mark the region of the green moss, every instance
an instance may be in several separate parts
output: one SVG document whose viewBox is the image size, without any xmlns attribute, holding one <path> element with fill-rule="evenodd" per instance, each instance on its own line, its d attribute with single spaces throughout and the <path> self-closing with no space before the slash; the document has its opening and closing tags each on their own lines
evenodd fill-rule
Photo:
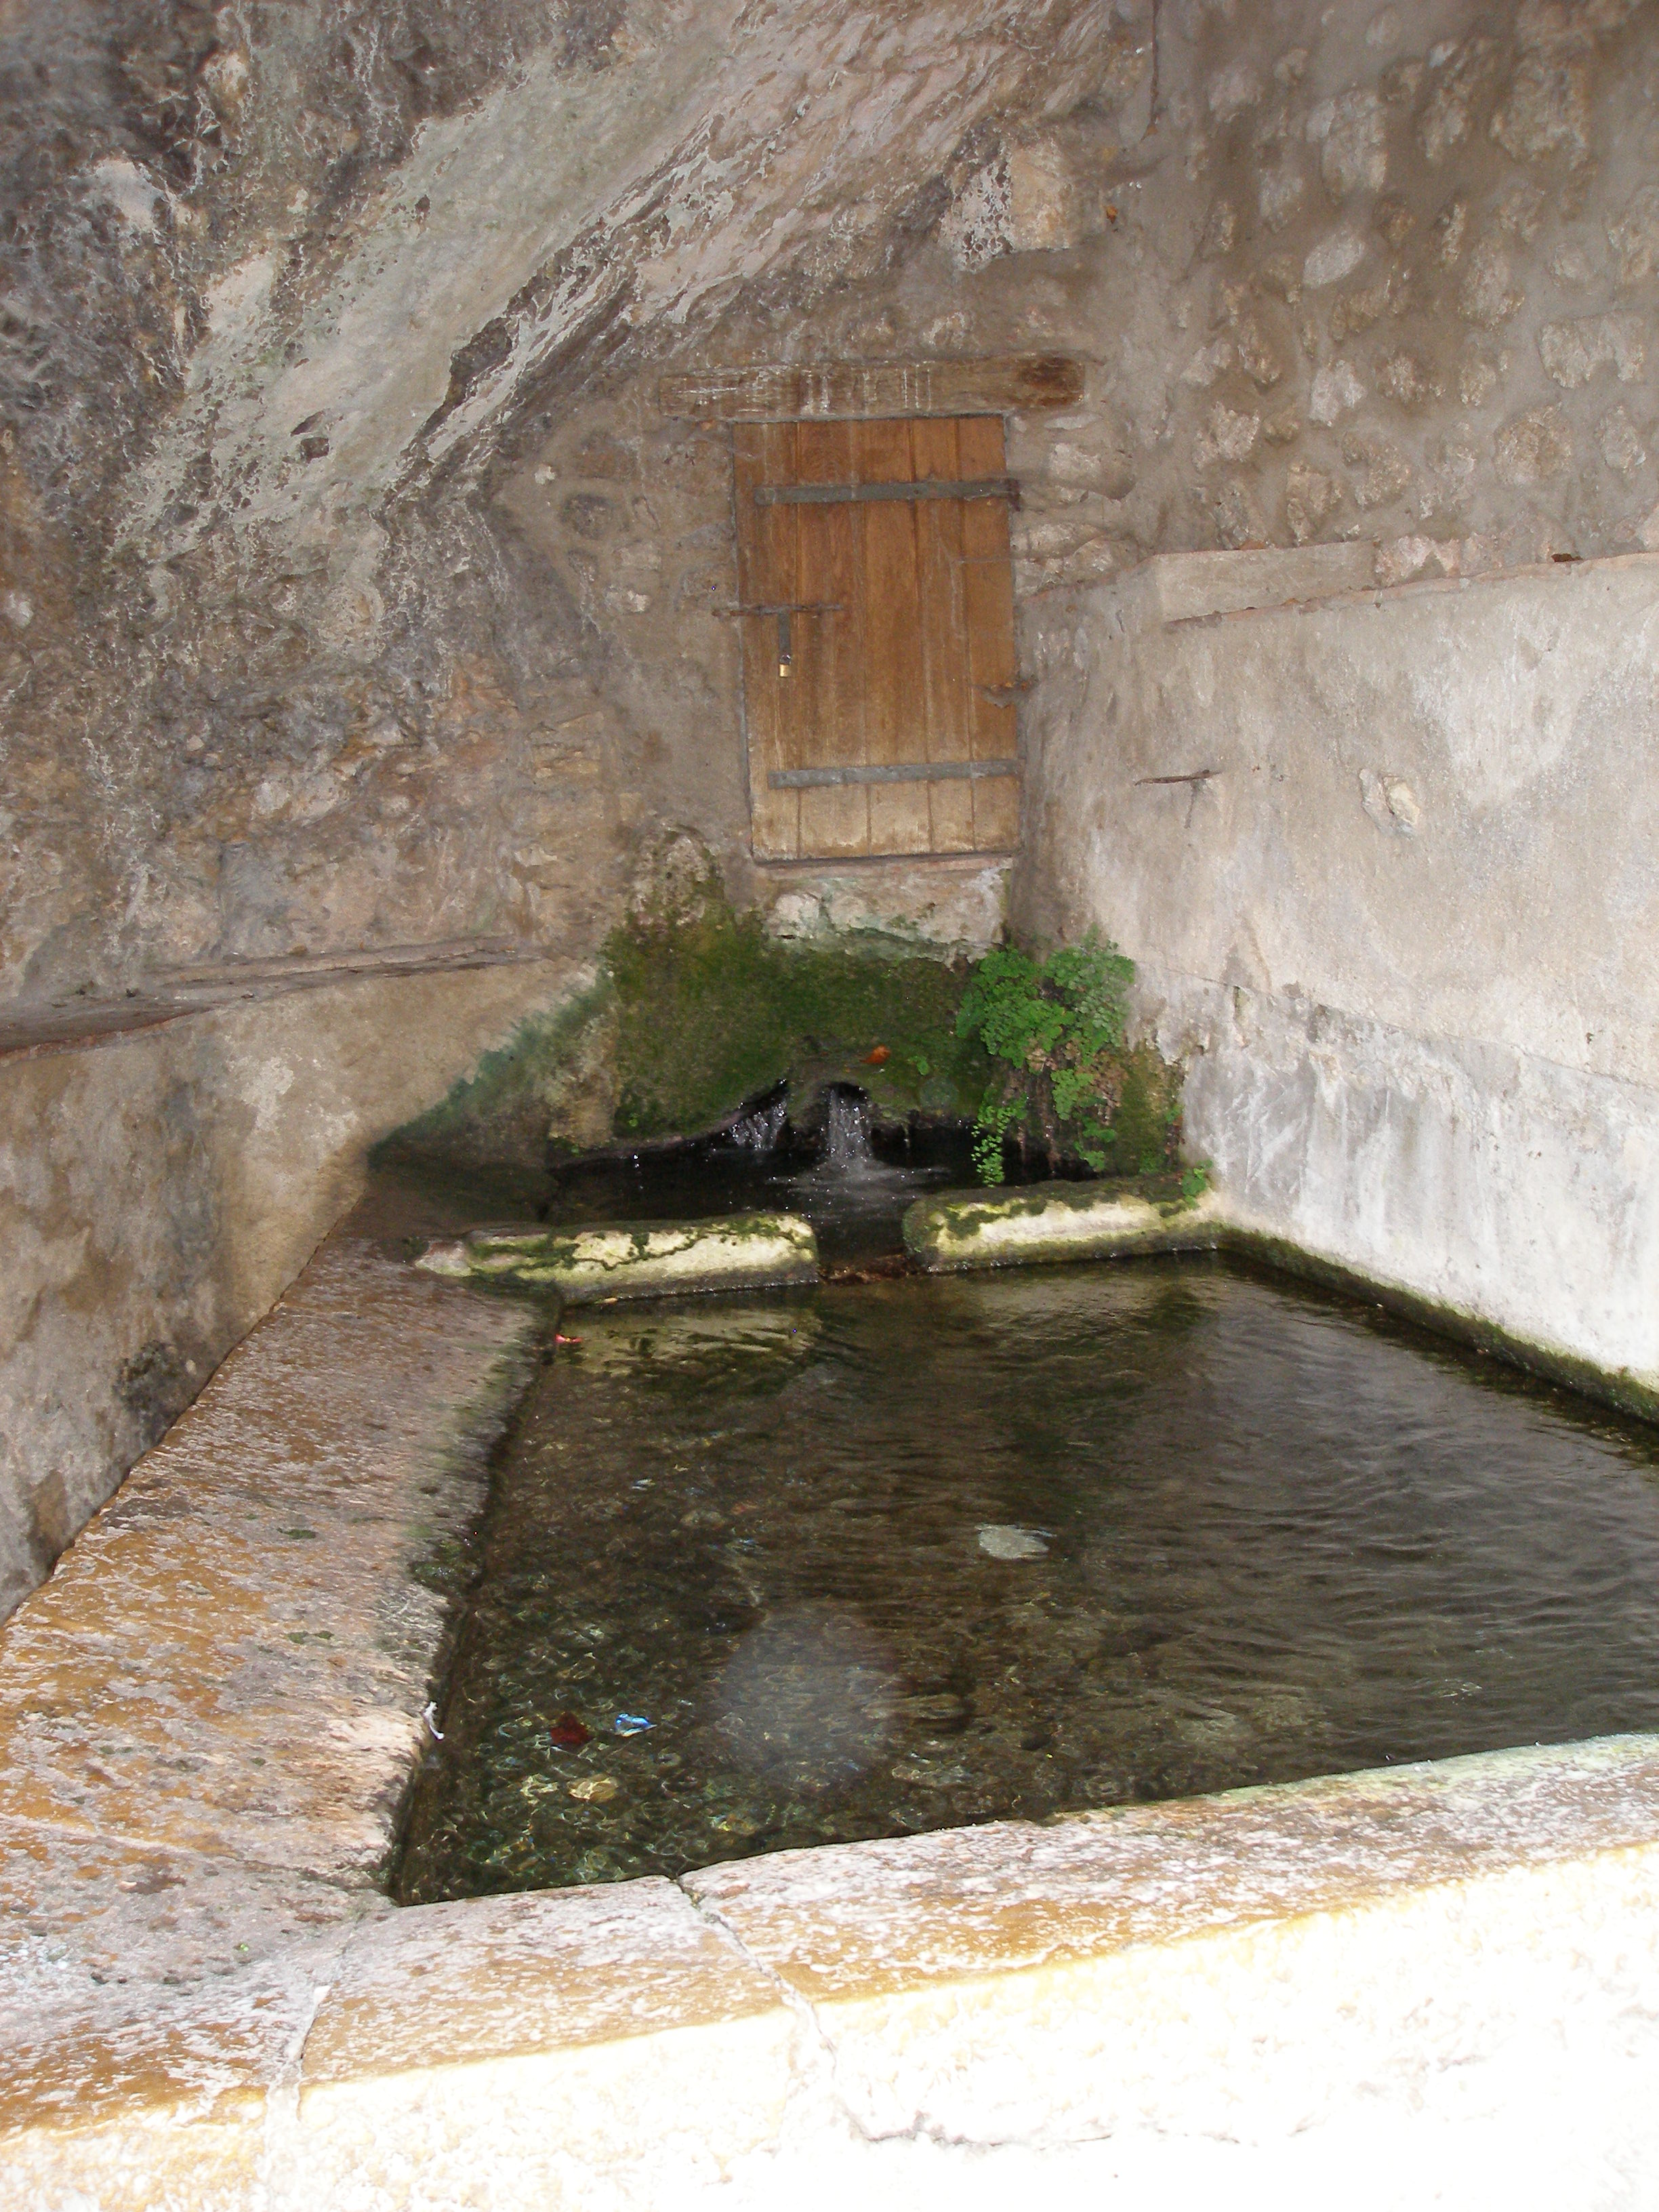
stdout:
<svg viewBox="0 0 1659 2212">
<path fill-rule="evenodd" d="M 483 1054 L 471 1075 L 458 1082 L 439 1104 L 391 1134 L 371 1155 L 371 1164 L 405 1159 L 437 1160 L 460 1167 L 542 1166 L 562 1097 L 570 1086 L 572 1070 L 589 1055 L 595 1032 L 610 1017 L 613 992 L 608 977 L 554 1010 L 525 1018 L 506 1045 Z"/>
<path fill-rule="evenodd" d="M 1194 1206 L 1210 1188 L 1212 1174 L 1211 1164 L 1206 1159 L 1188 1165 L 1182 1175 L 1179 1186 L 1179 1194 L 1182 1203 L 1187 1206 Z"/>
<path fill-rule="evenodd" d="M 439 1104 L 386 1139 L 375 1158 L 464 1169 L 540 1170 L 550 1153 L 695 1135 L 720 1126 L 749 1101 L 787 1083 L 797 1120 L 828 1085 L 853 1082 L 867 1093 L 878 1120 L 901 1121 L 917 1112 L 939 1120 L 979 1121 L 987 1170 L 1000 1168 L 1001 1128 L 1024 1128 L 1059 1161 L 1081 1159 L 1107 1176 L 1139 1175 L 1174 1165 L 1180 1132 L 1180 1075 L 1150 1047 L 1123 1043 L 1123 993 L 1133 966 L 1109 947 L 1090 942 L 1038 963 L 1008 947 L 975 964 L 928 957 L 898 938 L 805 945 L 772 938 L 757 914 L 735 912 L 708 856 L 689 869 L 664 870 L 659 889 L 607 939 L 604 972 L 595 988 L 550 1012 L 529 1018 Z M 1060 1013 L 1065 1034 L 1048 1038 L 1038 1061 L 994 1018 L 1013 973 L 1036 981 L 1023 1010 L 1042 1022 Z"/>
<path fill-rule="evenodd" d="M 787 1080 L 798 1108 L 818 1085 L 848 1079 L 867 1091 L 878 1117 L 901 1118 L 915 1110 L 962 1118 L 974 1112 L 990 1071 L 978 1041 L 957 1036 L 957 1017 L 969 969 L 896 948 L 802 945 L 770 939 L 757 915 L 736 915 L 717 887 L 703 885 L 702 911 L 690 921 L 647 915 L 613 933 L 606 949 L 618 1012 L 617 1135 L 649 1139 L 708 1129 L 753 1097 Z"/>
</svg>

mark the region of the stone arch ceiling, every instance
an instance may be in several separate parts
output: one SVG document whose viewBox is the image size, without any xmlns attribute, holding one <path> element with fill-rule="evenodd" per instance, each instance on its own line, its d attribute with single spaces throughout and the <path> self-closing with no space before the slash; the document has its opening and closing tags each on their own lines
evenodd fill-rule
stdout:
<svg viewBox="0 0 1659 2212">
<path fill-rule="evenodd" d="M 899 264 L 992 143 L 1143 91 L 1151 70 L 1150 0 L 0 0 L 0 997 L 106 990 L 184 963 L 507 930 L 578 947 L 595 938 L 638 811 L 702 804 L 695 716 L 618 702 L 631 652 L 519 538 L 491 497 L 519 447 L 757 300 L 783 307 L 784 342 L 810 350 L 813 303 Z M 556 789 L 535 763 L 546 726 L 589 713 L 602 691 L 609 735 Z M 686 753 L 684 775 L 635 760 L 665 745 Z"/>
<path fill-rule="evenodd" d="M 448 471 L 477 471 L 533 384 L 685 330 L 749 283 L 789 271 L 809 289 L 868 267 L 972 133 L 1065 112 L 1100 84 L 1114 51 L 1137 40 L 1098 0 L 937 0 L 860 6 L 801 0 L 578 0 L 537 8 L 482 0 L 441 11 L 416 6 L 73 8 L 56 22 L 16 0 L 3 13 L 11 91 L 37 126 L 15 162 L 5 368 L 20 420 L 36 432 L 35 483 L 60 512 L 105 484 L 115 541 L 152 560 L 177 556 L 211 526 L 327 530 L 330 518 Z M 89 380 L 121 401 L 118 453 L 88 453 L 99 428 L 83 418 Z M 102 330 L 63 331 L 66 284 Z M 41 152 L 42 105 L 56 108 L 58 152 Z"/>
</svg>

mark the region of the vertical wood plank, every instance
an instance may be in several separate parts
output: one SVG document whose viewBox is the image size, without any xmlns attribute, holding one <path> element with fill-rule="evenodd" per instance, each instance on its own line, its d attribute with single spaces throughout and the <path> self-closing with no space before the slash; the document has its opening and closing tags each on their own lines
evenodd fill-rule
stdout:
<svg viewBox="0 0 1659 2212">
<path fill-rule="evenodd" d="M 800 767 L 863 765 L 866 757 L 864 720 L 862 544 L 856 507 L 848 506 L 799 507 L 799 598 L 841 603 L 847 611 L 837 615 L 802 615 L 794 624 L 798 686 L 795 702 Z M 800 794 L 799 836 L 802 855 L 866 854 L 870 849 L 870 798 L 868 786 L 804 790 Z M 798 427 L 797 465 L 800 483 L 851 483 L 854 469 L 852 428 L 848 423 L 802 423 Z"/>
<path fill-rule="evenodd" d="M 793 859 L 801 855 L 799 793 L 770 789 L 769 773 L 795 765 L 796 715 L 787 682 L 778 676 L 775 622 L 769 617 L 741 617 L 745 712 L 748 730 L 752 848 L 758 858 Z M 752 495 L 757 484 L 794 481 L 796 429 L 793 423 L 743 423 L 734 426 L 734 491 L 739 602 L 745 605 L 793 599 L 799 596 L 797 586 L 798 509 L 787 506 L 757 507 Z"/>
<path fill-rule="evenodd" d="M 987 690 L 1006 690 L 1015 684 L 1017 674 L 1007 507 L 1000 500 L 968 502 L 963 511 L 963 569 L 971 757 L 976 759 L 1013 757 L 1018 754 L 1018 716 L 1013 703 L 999 703 L 985 696 Z M 1017 778 L 977 780 L 970 787 L 973 794 L 973 843 L 975 850 L 1010 849 L 1018 842 L 1019 787 Z M 1000 416 L 963 417 L 957 425 L 963 477 L 1000 476 L 1006 472 L 1004 425 Z"/>
<path fill-rule="evenodd" d="M 939 500 L 919 504 L 915 511 L 926 726 L 925 757 L 931 762 L 967 760 L 972 757 L 968 697 L 968 661 L 962 558 L 964 502 Z M 974 848 L 973 793 L 968 781 L 937 781 L 926 786 L 930 820 L 930 849 L 935 852 L 968 851 Z M 963 475 L 956 422 L 922 419 L 911 424 L 915 477 L 955 481 Z"/>
<path fill-rule="evenodd" d="M 925 685 L 915 505 L 909 501 L 870 502 L 861 507 L 865 573 L 865 725 L 868 761 L 873 765 L 922 758 L 926 744 Z M 871 850 L 880 854 L 921 853 L 929 849 L 930 827 L 927 785 L 913 783 L 870 786 Z M 910 481 L 914 472 L 909 422 L 868 421 L 854 425 L 858 479 L 867 483 Z"/>
</svg>

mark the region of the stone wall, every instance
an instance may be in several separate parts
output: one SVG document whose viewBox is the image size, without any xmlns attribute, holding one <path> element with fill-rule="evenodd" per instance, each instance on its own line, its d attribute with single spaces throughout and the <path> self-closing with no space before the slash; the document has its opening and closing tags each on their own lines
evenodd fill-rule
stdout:
<svg viewBox="0 0 1659 2212">
<path fill-rule="evenodd" d="M 774 0 L 738 15 L 723 0 L 497 0 L 236 19 L 126 2 L 100 14 L 14 15 L 0 35 L 10 87 L 0 421 L 0 989 L 23 998 L 116 988 L 179 963 L 505 933 L 586 957 L 613 919 L 641 843 L 683 822 L 721 854 L 740 897 L 788 888 L 747 873 L 735 637 L 710 611 L 732 592 L 724 434 L 661 421 L 653 401 L 660 373 L 744 361 L 1066 350 L 1089 368 L 1079 407 L 1012 425 L 1018 594 L 1030 605 L 1176 549 L 1374 542 L 1384 580 L 1635 549 L 1659 531 L 1653 306 L 1659 273 L 1659 127 L 1650 99 L 1659 22 L 1641 0 L 1408 0 L 1360 9 L 1030 0 L 854 10 Z"/>
<path fill-rule="evenodd" d="M 1255 1228 L 1574 1358 L 1659 1382 L 1659 1065 L 1652 1020 L 1659 791 L 1641 766 L 1659 738 L 1659 557 L 1640 554 L 1495 578 L 1343 592 L 1342 549 L 1330 549 L 1324 599 L 1305 554 L 1171 556 L 1097 594 L 1044 635 L 1044 706 L 1032 729 L 1030 836 L 1016 910 L 1031 930 L 1070 935 L 1097 921 L 1141 963 L 1142 1015 L 1165 1048 L 1188 1057 L 1188 1139 L 1212 1158 L 1229 1209 Z"/>
<path fill-rule="evenodd" d="M 530 1008 L 580 986 L 580 975 L 533 962 L 480 973 L 356 980 L 195 1015 L 93 1046 L 0 1056 L 0 1618 L 43 1574 L 133 1462 L 201 1388 L 223 1356 L 283 1291 L 360 1188 L 368 1146 L 442 1092 Z"/>
</svg>

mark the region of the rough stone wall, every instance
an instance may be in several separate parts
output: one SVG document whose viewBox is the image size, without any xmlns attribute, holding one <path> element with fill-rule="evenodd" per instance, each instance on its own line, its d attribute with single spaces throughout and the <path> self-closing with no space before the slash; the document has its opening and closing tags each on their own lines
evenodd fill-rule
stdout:
<svg viewBox="0 0 1659 2212">
<path fill-rule="evenodd" d="M 964 145 L 936 220 L 883 268 L 809 301 L 785 275 L 747 289 L 717 324 L 676 347 L 672 366 L 1061 349 L 1087 365 L 1084 404 L 1012 423 L 1009 454 L 1024 487 L 1013 539 L 1029 675 L 1068 594 L 1166 551 L 1346 542 L 1375 549 L 1367 572 L 1384 583 L 1633 550 L 1659 538 L 1659 354 L 1653 352 L 1659 249 L 1643 243 L 1659 199 L 1659 125 L 1650 96 L 1659 39 L 1655 9 L 1626 3 L 1498 9 L 1443 1 L 1381 9 L 1164 7 L 1153 58 L 1150 9 L 1129 12 L 1089 94 L 1060 119 L 1015 124 Z M 659 421 L 653 372 L 623 377 L 526 446 L 497 498 L 530 554 L 605 635 L 607 702 L 643 746 L 672 753 L 675 804 L 703 813 L 743 874 L 737 640 L 708 611 L 735 597 L 724 433 Z"/>
<path fill-rule="evenodd" d="M 1041 0 L 826 8 L 711 0 L 499 0 L 219 12 L 128 3 L 12 12 L 3 28 L 8 168 L 0 236 L 0 681 L 8 726 L 0 777 L 0 987 L 25 997 L 112 985 L 181 962 L 497 932 L 591 945 L 619 901 L 635 844 L 663 821 L 688 820 L 744 875 L 735 638 L 705 611 L 731 591 L 723 435 L 656 418 L 658 371 L 723 362 L 1060 348 L 1089 362 L 1088 398 L 1068 416 L 1013 424 L 1021 598 L 1044 597 L 1176 548 L 1374 539 L 1384 580 L 1620 550 L 1659 532 L 1651 317 L 1659 266 L 1655 9 L 1638 0 L 1264 7 Z"/>
<path fill-rule="evenodd" d="M 0 667 L 9 734 L 1 778 L 0 985 L 24 996 L 109 985 L 182 961 L 503 931 L 555 942 L 591 939 L 627 871 L 629 808 L 672 811 L 685 779 L 606 746 L 599 714 L 632 617 L 625 574 L 572 592 L 525 550 L 489 494 L 516 447 L 568 421 L 585 398 L 704 326 L 747 285 L 785 285 L 801 307 L 891 259 L 947 198 L 944 179 L 975 133 L 1066 110 L 1091 88 L 1118 26 L 1093 0 L 992 0 L 823 9 L 799 0 L 508 0 L 214 11 L 130 4 L 9 12 L 3 28 L 10 181 L 0 225 L 6 313 L 0 331 Z M 702 802 L 719 823 L 730 775 Z"/>
<path fill-rule="evenodd" d="M 1659 120 L 1652 94 L 1659 25 L 1644 0 L 1529 0 L 1500 9 L 1408 0 L 1376 8 L 1203 6 L 1167 9 L 1170 146 L 1133 204 L 1142 227 L 1128 245 L 1182 270 L 1176 295 L 1109 319 L 1119 396 L 1142 446 L 1168 446 L 1174 469 L 1145 479 L 1124 514 L 1144 550 L 1362 536 L 1380 542 L 1384 580 L 1631 549 L 1659 531 L 1655 501 L 1653 311 L 1659 246 Z"/>
</svg>

